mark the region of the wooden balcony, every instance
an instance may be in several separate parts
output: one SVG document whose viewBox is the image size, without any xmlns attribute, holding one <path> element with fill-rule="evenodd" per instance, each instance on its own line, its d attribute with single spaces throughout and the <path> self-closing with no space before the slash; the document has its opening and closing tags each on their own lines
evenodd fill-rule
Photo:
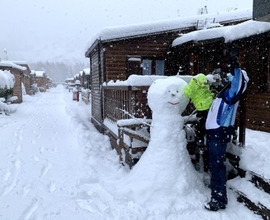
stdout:
<svg viewBox="0 0 270 220">
<path fill-rule="evenodd" d="M 139 118 L 146 118 L 151 119 L 151 111 L 147 104 L 147 93 L 150 86 L 103 86 L 104 92 L 104 119 L 107 118 L 114 122 L 122 119 Z"/>
</svg>

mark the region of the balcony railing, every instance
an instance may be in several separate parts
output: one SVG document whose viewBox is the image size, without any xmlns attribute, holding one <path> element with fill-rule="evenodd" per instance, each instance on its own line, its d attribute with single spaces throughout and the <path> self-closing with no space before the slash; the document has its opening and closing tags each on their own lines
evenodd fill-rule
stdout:
<svg viewBox="0 0 270 220">
<path fill-rule="evenodd" d="M 107 118 L 114 122 L 122 119 L 139 118 L 151 118 L 151 111 L 147 104 L 147 93 L 150 86 L 103 86 L 104 94 L 104 118 Z"/>
</svg>

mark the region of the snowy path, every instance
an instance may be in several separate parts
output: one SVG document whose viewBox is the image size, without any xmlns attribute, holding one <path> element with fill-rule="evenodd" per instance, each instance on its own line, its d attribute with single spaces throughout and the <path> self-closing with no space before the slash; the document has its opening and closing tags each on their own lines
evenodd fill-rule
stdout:
<svg viewBox="0 0 270 220">
<path fill-rule="evenodd" d="M 150 210 L 142 205 L 135 202 L 128 192 L 115 192 L 109 184 L 123 178 L 130 172 L 118 165 L 118 157 L 115 151 L 111 149 L 108 137 L 99 133 L 89 121 L 91 107 L 81 102 L 73 102 L 70 94 L 60 86 L 44 94 L 38 94 L 32 97 L 25 97 L 25 102 L 17 106 L 17 111 L 9 116 L 0 115 L 0 147 L 1 151 L 0 158 L 0 220 L 86 220 L 118 219 L 163 220 L 188 219 L 192 220 L 203 219 L 215 220 L 260 219 L 260 217 L 254 215 L 241 204 L 237 203 L 233 195 L 229 194 L 230 204 L 226 210 L 216 213 L 210 213 L 203 208 L 203 204 L 188 209 L 174 208 L 163 210 L 161 204 L 159 210 Z M 209 196 L 210 191 L 204 193 Z M 120 183 L 119 190 L 122 187 Z"/>
<path fill-rule="evenodd" d="M 74 125 L 69 114 L 67 114 L 65 97 L 62 89 L 44 94 L 38 94 L 37 97 L 28 97 L 26 102 L 22 104 L 16 113 L 7 118 L 0 119 L 1 147 L 0 174 L 1 178 L 0 183 L 0 194 L 1 198 L 0 215 L 0 219 L 6 220 L 19 219 L 58 219 L 57 216 L 61 216 L 60 219 L 76 219 L 84 209 L 78 209 L 76 198 L 78 192 L 77 188 L 81 180 L 88 176 L 85 162 L 84 148 L 79 145 L 78 138 L 78 130 Z M 89 217 L 89 213 L 84 213 L 86 217 Z M 76 105 L 78 103 L 70 103 Z"/>
</svg>

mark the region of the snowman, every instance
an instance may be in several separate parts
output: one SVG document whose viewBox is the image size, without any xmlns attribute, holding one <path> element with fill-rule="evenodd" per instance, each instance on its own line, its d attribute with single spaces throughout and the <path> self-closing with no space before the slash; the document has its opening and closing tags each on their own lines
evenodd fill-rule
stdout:
<svg viewBox="0 0 270 220">
<path fill-rule="evenodd" d="M 192 165 L 191 160 L 186 147 L 186 137 L 183 129 L 184 119 L 181 114 L 185 109 L 189 102 L 189 98 L 184 93 L 184 89 L 187 84 L 184 80 L 175 76 L 164 79 L 159 79 L 153 82 L 148 91 L 148 103 L 152 111 L 152 122 L 150 130 L 150 142 L 146 150 L 138 162 L 129 174 L 118 186 L 121 186 L 121 190 L 127 190 L 133 199 L 140 203 L 152 208 L 159 208 L 161 203 L 166 208 L 166 204 L 171 207 L 174 204 L 178 204 L 186 205 L 185 197 L 191 197 L 193 193 L 194 199 L 198 201 L 198 191 L 201 187 L 201 178 Z"/>
</svg>

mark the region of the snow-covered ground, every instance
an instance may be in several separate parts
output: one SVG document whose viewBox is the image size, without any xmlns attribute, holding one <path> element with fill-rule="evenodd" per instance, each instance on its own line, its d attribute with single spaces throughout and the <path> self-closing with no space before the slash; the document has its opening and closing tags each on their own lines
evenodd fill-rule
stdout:
<svg viewBox="0 0 270 220">
<path fill-rule="evenodd" d="M 178 219 L 185 220 L 215 220 L 262 219 L 237 202 L 234 194 L 230 191 L 228 192 L 229 202 L 227 209 L 213 213 L 205 210 L 204 205 L 210 195 L 210 190 L 203 186 L 197 196 L 193 193 L 191 197 L 187 192 L 182 194 L 171 192 L 164 186 L 155 186 L 155 193 L 150 193 L 155 183 L 149 186 L 147 195 L 152 195 L 151 204 L 141 204 L 134 193 L 147 186 L 141 186 L 139 180 L 133 184 L 134 190 L 126 190 L 123 180 L 127 178 L 132 171 L 119 165 L 117 152 L 111 149 L 109 138 L 99 133 L 90 121 L 91 113 L 91 106 L 80 101 L 76 102 L 72 101 L 72 94 L 65 90 L 61 85 L 45 93 L 40 93 L 34 96 L 25 96 L 22 104 L 12 106 L 17 111 L 9 116 L 0 115 L 0 220 L 7 220 L 88 220 L 117 219 L 174 220 Z M 247 146 L 242 152 L 241 166 L 270 178 L 270 173 L 267 169 L 269 164 L 268 160 L 270 153 L 268 146 L 270 134 L 266 133 L 247 130 Z M 227 184 L 239 188 L 248 189 L 249 194 L 258 195 L 257 190 L 245 179 L 236 178 Z M 167 192 L 172 200 L 160 200 Z M 266 196 L 262 195 L 264 204 L 270 201 Z M 194 187 L 202 184 L 188 184 Z M 187 189 L 193 192 L 198 189 Z M 159 140 L 161 143 L 166 140 Z M 156 202 L 155 197 L 159 198 Z"/>
</svg>

